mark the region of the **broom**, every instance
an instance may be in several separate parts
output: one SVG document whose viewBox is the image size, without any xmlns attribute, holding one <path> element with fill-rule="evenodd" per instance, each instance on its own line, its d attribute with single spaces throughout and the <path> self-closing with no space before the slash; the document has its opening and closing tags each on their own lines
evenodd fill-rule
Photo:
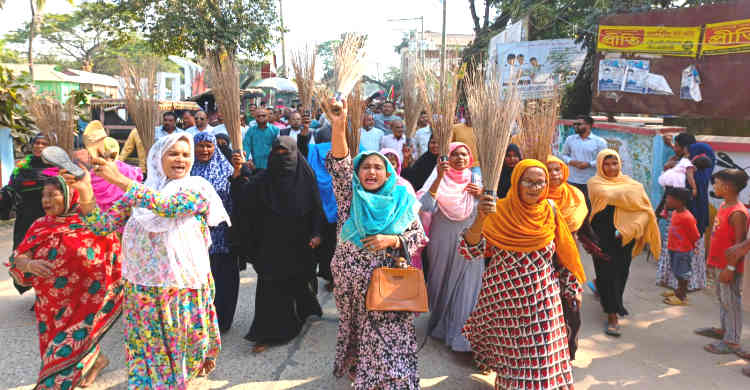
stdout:
<svg viewBox="0 0 750 390">
<path fill-rule="evenodd" d="M 518 135 L 518 141 L 524 157 L 546 162 L 547 156 L 552 152 L 552 145 L 557 134 L 557 126 L 560 104 L 560 97 L 556 89 L 550 97 L 534 100 L 527 101 L 525 106 L 521 113 L 519 123 L 521 131 Z"/>
<path fill-rule="evenodd" d="M 418 89 L 417 80 L 416 57 L 412 55 L 403 56 L 401 77 L 402 79 L 402 100 L 405 107 L 404 112 L 405 117 L 406 135 L 408 139 L 412 139 L 416 133 L 417 125 L 423 106 Z"/>
<path fill-rule="evenodd" d="M 335 52 L 334 70 L 335 80 L 335 96 L 337 103 L 346 98 L 351 92 L 364 74 L 366 65 L 364 59 L 365 57 L 364 46 L 366 42 L 366 36 L 349 33 L 344 36 L 343 42 L 338 47 Z"/>
<path fill-rule="evenodd" d="M 505 152 L 510 141 L 512 126 L 519 116 L 521 104 L 517 90 L 514 85 L 503 91 L 501 81 L 495 77 L 485 79 L 483 71 L 476 67 L 473 73 L 468 76 L 464 83 L 464 89 L 472 120 L 472 126 L 477 139 L 478 158 L 480 163 L 484 193 L 494 195 L 500 178 Z"/>
<path fill-rule="evenodd" d="M 28 109 L 38 129 L 49 138 L 51 143 L 62 148 L 70 155 L 74 148 L 75 133 L 76 129 L 75 114 L 73 99 L 68 99 L 68 102 L 64 104 L 51 96 L 43 95 L 32 95 L 28 100 Z"/>
<path fill-rule="evenodd" d="M 351 157 L 354 158 L 359 152 L 360 137 L 361 135 L 360 129 L 362 124 L 363 116 L 366 106 L 366 102 L 363 98 L 362 93 L 362 87 L 359 81 L 347 98 L 347 106 L 349 122 L 349 130 L 347 133 L 347 142 Z"/>
<path fill-rule="evenodd" d="M 224 51 L 213 53 L 209 56 L 209 70 L 214 86 L 213 90 L 218 110 L 222 114 L 225 126 L 230 136 L 230 139 L 235 148 L 241 148 L 242 143 L 241 134 L 241 124 L 240 120 L 241 108 L 239 82 L 239 77 L 234 55 Z"/>
<path fill-rule="evenodd" d="M 316 59 L 315 50 L 309 46 L 306 46 L 292 53 L 292 64 L 295 75 L 295 81 L 297 85 L 301 103 L 303 110 L 312 110 L 312 100 L 314 87 L 315 65 Z"/>
<path fill-rule="evenodd" d="M 447 159 L 449 149 L 449 145 L 452 138 L 452 131 L 458 95 L 459 66 L 446 66 L 446 71 L 444 85 L 441 92 L 440 83 L 440 75 L 433 67 L 429 66 L 420 66 L 418 84 L 422 99 L 425 103 L 425 110 L 431 119 L 433 135 L 440 145 L 440 151 L 441 159 Z M 455 57 L 445 61 L 455 62 Z"/>
<path fill-rule="evenodd" d="M 157 81 L 156 74 L 158 61 L 153 56 L 139 61 L 138 65 L 124 59 L 120 59 L 121 65 L 122 79 L 124 84 L 126 103 L 128 114 L 132 117 L 139 134 L 145 150 L 149 151 L 155 140 L 155 128 L 159 121 L 160 113 L 157 96 Z"/>
</svg>

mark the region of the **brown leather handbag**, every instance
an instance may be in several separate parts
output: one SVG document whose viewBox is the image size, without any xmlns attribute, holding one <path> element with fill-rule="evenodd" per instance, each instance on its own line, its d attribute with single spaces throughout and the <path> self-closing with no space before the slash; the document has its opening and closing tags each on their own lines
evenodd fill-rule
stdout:
<svg viewBox="0 0 750 390">
<path fill-rule="evenodd" d="M 418 312 L 429 312 L 427 291 L 423 272 L 419 269 L 410 266 L 409 255 L 402 242 L 401 246 L 406 257 L 398 257 L 394 259 L 392 253 L 388 253 L 390 259 L 394 263 L 394 267 L 380 267 L 375 269 L 372 274 L 366 297 L 366 310 L 371 311 L 395 311 Z"/>
</svg>

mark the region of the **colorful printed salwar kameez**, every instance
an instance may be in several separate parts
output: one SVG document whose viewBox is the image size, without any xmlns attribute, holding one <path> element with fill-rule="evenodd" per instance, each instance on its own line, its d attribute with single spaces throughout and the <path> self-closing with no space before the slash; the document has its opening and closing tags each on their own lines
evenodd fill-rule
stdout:
<svg viewBox="0 0 750 390">
<path fill-rule="evenodd" d="M 63 186 L 66 200 L 66 214 L 59 216 L 44 216 L 33 223 L 11 258 L 10 274 L 18 286 L 34 288 L 36 299 L 34 307 L 38 324 L 40 354 L 42 363 L 35 389 L 72 389 L 80 384 L 96 361 L 100 351 L 99 342 L 118 318 L 122 309 L 122 284 L 119 260 L 120 245 L 114 234 L 98 236 L 85 229 L 77 213 L 77 194 L 71 194 Z M 47 260 L 54 270 L 54 277 L 45 278 L 22 272 L 16 267 L 15 258 L 22 255 L 37 260 Z"/>
</svg>

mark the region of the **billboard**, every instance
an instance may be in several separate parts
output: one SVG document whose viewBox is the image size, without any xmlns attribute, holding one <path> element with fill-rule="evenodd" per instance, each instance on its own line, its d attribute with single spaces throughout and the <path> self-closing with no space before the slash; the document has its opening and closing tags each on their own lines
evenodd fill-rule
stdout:
<svg viewBox="0 0 750 390">
<path fill-rule="evenodd" d="M 495 72 L 498 79 L 505 85 L 515 84 L 518 88 L 522 99 L 534 99 L 547 96 L 559 85 L 573 82 L 585 59 L 586 51 L 571 39 L 555 39 L 553 40 L 545 40 L 502 43 L 496 46 L 496 55 L 494 59 Z"/>
<path fill-rule="evenodd" d="M 697 53 L 701 30 L 701 26 L 689 27 L 643 26 L 622 26 L 600 25 L 598 33 L 597 51 L 634 52 L 694 57 Z"/>
</svg>

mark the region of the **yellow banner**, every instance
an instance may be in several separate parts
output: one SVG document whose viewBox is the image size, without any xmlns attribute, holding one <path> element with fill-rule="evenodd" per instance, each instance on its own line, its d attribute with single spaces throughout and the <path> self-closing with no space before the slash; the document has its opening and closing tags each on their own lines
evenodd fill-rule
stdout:
<svg viewBox="0 0 750 390">
<path fill-rule="evenodd" d="M 702 28 L 698 27 L 629 26 L 615 26 L 599 25 L 597 51 L 634 52 L 660 54 L 678 56 L 696 56 Z"/>
<path fill-rule="evenodd" d="M 750 52 L 750 19 L 739 20 L 712 24 L 707 24 L 706 27 L 702 44 L 701 55 L 714 55 Z"/>
</svg>

